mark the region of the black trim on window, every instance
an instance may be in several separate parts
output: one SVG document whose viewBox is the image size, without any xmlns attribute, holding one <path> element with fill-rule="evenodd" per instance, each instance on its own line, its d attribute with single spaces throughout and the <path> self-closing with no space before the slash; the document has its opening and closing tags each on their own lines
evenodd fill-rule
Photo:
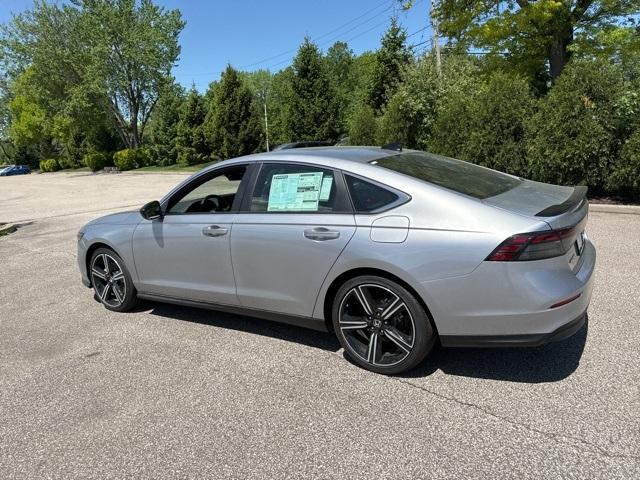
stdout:
<svg viewBox="0 0 640 480">
<path fill-rule="evenodd" d="M 337 170 L 328 166 L 312 163 L 287 160 L 271 160 L 260 162 L 256 165 L 251 179 L 247 186 L 238 214 L 283 214 L 290 215 L 294 214 L 299 215 L 315 215 L 352 214 L 354 213 L 350 199 L 348 195 L 346 183 L 341 170 Z M 331 171 L 333 174 L 336 190 L 336 197 L 334 210 L 330 211 L 314 211 L 302 212 L 293 211 L 289 212 L 281 211 L 267 211 L 261 212 L 255 211 L 251 211 L 251 205 L 256 185 L 257 180 L 263 167 L 271 164 L 297 165 Z"/>
</svg>

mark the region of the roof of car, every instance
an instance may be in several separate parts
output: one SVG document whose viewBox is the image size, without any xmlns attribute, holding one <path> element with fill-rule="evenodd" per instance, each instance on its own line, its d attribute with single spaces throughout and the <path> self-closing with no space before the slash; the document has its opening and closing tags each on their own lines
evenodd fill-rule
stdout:
<svg viewBox="0 0 640 480">
<path fill-rule="evenodd" d="M 304 160 L 306 158 L 310 159 L 319 157 L 323 158 L 336 159 L 361 163 L 367 163 L 373 160 L 398 153 L 397 151 L 385 150 L 377 147 L 330 146 L 332 147 L 312 147 L 281 150 L 259 153 L 247 156 L 242 158 L 243 161 L 285 160 L 290 159 Z"/>
</svg>

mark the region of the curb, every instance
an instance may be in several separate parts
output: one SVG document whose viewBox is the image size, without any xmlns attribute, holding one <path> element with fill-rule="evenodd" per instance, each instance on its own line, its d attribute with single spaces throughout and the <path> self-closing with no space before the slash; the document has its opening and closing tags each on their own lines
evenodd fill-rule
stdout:
<svg viewBox="0 0 640 480">
<path fill-rule="evenodd" d="M 589 211 L 592 212 L 610 213 L 623 214 L 627 214 L 640 215 L 640 206 L 636 205 L 627 205 L 605 204 L 589 203 Z"/>
</svg>

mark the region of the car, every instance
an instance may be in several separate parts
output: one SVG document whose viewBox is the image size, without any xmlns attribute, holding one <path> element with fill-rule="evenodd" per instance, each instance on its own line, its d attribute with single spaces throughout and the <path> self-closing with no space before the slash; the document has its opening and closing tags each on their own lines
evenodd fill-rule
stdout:
<svg viewBox="0 0 640 480">
<path fill-rule="evenodd" d="M 334 333 L 350 359 L 363 368 L 383 374 L 399 374 L 420 364 L 435 344 L 459 347 L 536 346 L 572 336 L 585 325 L 594 279 L 596 252 L 585 231 L 588 215 L 586 187 L 557 186 L 535 182 L 462 161 L 413 150 L 348 147 L 333 147 L 274 151 L 222 161 L 186 179 L 158 201 L 151 201 L 138 210 L 108 215 L 87 223 L 78 233 L 78 261 L 82 279 L 107 309 L 118 312 L 130 310 L 138 298 L 233 312 Z"/>
<path fill-rule="evenodd" d="M 273 148 L 272 151 L 277 151 L 282 150 L 303 148 L 316 147 L 325 147 L 335 145 L 331 142 L 327 141 L 302 141 L 300 142 L 284 143 Z"/>
<path fill-rule="evenodd" d="M 32 173 L 29 167 L 25 165 L 9 165 L 0 170 L 0 176 L 9 176 L 27 174 Z"/>
</svg>

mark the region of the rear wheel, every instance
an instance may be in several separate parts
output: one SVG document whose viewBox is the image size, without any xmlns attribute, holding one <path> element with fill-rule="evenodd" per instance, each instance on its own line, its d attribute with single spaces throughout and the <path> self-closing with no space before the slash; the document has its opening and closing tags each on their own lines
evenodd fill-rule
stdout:
<svg viewBox="0 0 640 480">
<path fill-rule="evenodd" d="M 116 253 L 109 249 L 103 248 L 99 248 L 93 254 L 89 266 L 89 273 L 96 298 L 108 309 L 114 311 L 121 312 L 129 310 L 134 307 L 137 302 L 136 291 L 129 273 L 122 259 Z"/>
<path fill-rule="evenodd" d="M 346 282 L 337 292 L 332 311 L 333 326 L 340 342 L 348 356 L 357 364 L 371 371 L 386 374 L 398 374 L 414 367 L 424 359 L 431 349 L 435 341 L 435 335 L 428 316 L 416 298 L 402 286 L 383 277 L 371 276 L 360 276 Z"/>
</svg>

